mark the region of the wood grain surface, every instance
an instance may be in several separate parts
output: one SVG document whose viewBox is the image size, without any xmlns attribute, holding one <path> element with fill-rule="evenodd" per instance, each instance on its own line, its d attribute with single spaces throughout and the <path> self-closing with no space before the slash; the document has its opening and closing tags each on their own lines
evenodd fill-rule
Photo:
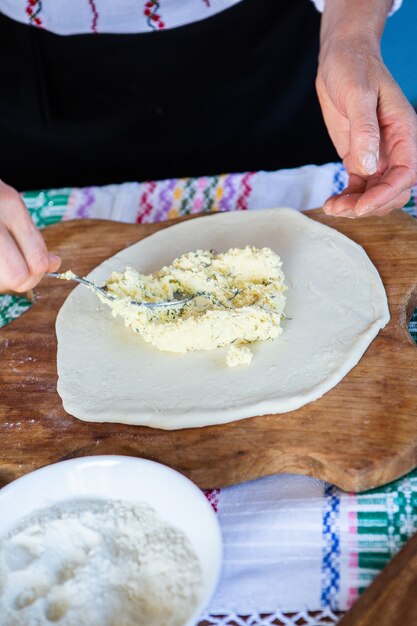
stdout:
<svg viewBox="0 0 417 626">
<path fill-rule="evenodd" d="M 416 626 L 417 622 L 417 535 L 415 535 L 387 566 L 339 623 L 338 626 Z"/>
<path fill-rule="evenodd" d="M 35 468 L 60 460 L 92 454 L 124 454 L 156 460 L 176 468 L 204 488 L 225 486 L 269 474 L 286 472 L 304 474 L 327 480 L 345 490 L 361 491 L 389 482 L 417 466 L 417 349 L 407 330 L 407 320 L 417 303 L 417 223 L 403 212 L 395 212 L 386 217 L 355 220 L 329 218 L 317 209 L 309 213 L 312 218 L 336 228 L 363 246 L 381 274 L 389 299 L 391 321 L 372 343 L 358 365 L 333 389 L 318 400 L 290 413 L 255 417 L 222 425 L 176 431 L 166 431 L 137 426 L 83 422 L 65 413 L 57 391 L 55 318 L 58 311 L 73 285 L 45 278 L 35 291 L 33 304 L 29 311 L 0 331 L 0 486 Z M 63 258 L 63 267 L 84 275 L 117 251 L 173 223 L 136 225 L 94 220 L 81 220 L 61 223 L 45 230 L 44 235 L 50 250 Z"/>
</svg>

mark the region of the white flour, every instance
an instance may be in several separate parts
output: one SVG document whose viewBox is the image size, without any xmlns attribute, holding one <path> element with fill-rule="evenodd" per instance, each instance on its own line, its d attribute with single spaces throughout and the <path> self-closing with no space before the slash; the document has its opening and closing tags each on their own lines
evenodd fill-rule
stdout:
<svg viewBox="0 0 417 626">
<path fill-rule="evenodd" d="M 158 517 L 154 510 L 144 503 L 132 504 L 115 501 L 75 500 L 41 510 L 28 517 L 0 541 L 0 626 L 35 626 L 55 624 L 62 626 L 182 626 L 198 602 L 202 584 L 202 574 L 198 560 L 184 534 Z"/>
</svg>

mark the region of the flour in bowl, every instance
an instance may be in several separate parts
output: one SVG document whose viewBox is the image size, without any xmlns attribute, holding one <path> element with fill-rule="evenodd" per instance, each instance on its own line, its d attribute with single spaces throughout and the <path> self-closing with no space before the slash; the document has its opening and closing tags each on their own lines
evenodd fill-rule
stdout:
<svg viewBox="0 0 417 626">
<path fill-rule="evenodd" d="M 182 626 L 198 603 L 202 588 L 202 573 L 198 559 L 184 533 L 166 522 L 146 503 L 133 504 L 119 501 L 73 500 L 39 510 L 26 518 L 0 540 L 0 626 L 35 626 L 55 624 L 62 626 Z"/>
</svg>

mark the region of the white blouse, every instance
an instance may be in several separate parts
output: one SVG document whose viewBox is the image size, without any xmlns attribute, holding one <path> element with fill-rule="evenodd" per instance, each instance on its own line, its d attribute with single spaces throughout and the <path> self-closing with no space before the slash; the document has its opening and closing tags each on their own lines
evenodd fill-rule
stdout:
<svg viewBox="0 0 417 626">
<path fill-rule="evenodd" d="M 0 12 L 15 20 L 62 35 L 94 33 L 141 33 L 173 28 L 204 19 L 233 6 L 242 0 L 0 0 Z M 324 0 L 312 0 L 319 11 L 323 10 Z M 402 0 L 393 0 L 391 14 L 401 5 Z"/>
</svg>

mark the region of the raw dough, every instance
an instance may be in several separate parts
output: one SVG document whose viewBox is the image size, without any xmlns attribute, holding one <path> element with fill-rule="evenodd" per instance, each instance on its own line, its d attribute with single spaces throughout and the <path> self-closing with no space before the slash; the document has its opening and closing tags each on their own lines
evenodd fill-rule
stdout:
<svg viewBox="0 0 417 626">
<path fill-rule="evenodd" d="M 81 285 L 72 292 L 61 309 L 57 319 L 59 392 L 67 412 L 83 420 L 146 425 L 167 430 L 223 423 L 252 416 L 294 410 L 320 397 L 339 382 L 355 365 L 378 332 L 390 319 L 384 287 L 377 271 L 362 248 L 340 233 L 292 209 L 283 208 L 255 212 L 233 212 L 199 218 L 167 228 L 120 252 L 97 267 L 88 277 L 101 285 L 113 270 L 121 271 L 129 264 L 144 273 L 152 272 L 187 251 L 200 248 L 224 251 L 231 247 L 266 246 L 277 252 L 281 258 L 288 288 L 284 331 L 279 340 L 253 345 L 254 358 L 250 368 L 228 368 L 225 364 L 226 349 L 182 354 L 161 353 L 125 328 L 121 319 L 114 320 L 108 307 L 99 303 L 93 293 Z"/>
</svg>

